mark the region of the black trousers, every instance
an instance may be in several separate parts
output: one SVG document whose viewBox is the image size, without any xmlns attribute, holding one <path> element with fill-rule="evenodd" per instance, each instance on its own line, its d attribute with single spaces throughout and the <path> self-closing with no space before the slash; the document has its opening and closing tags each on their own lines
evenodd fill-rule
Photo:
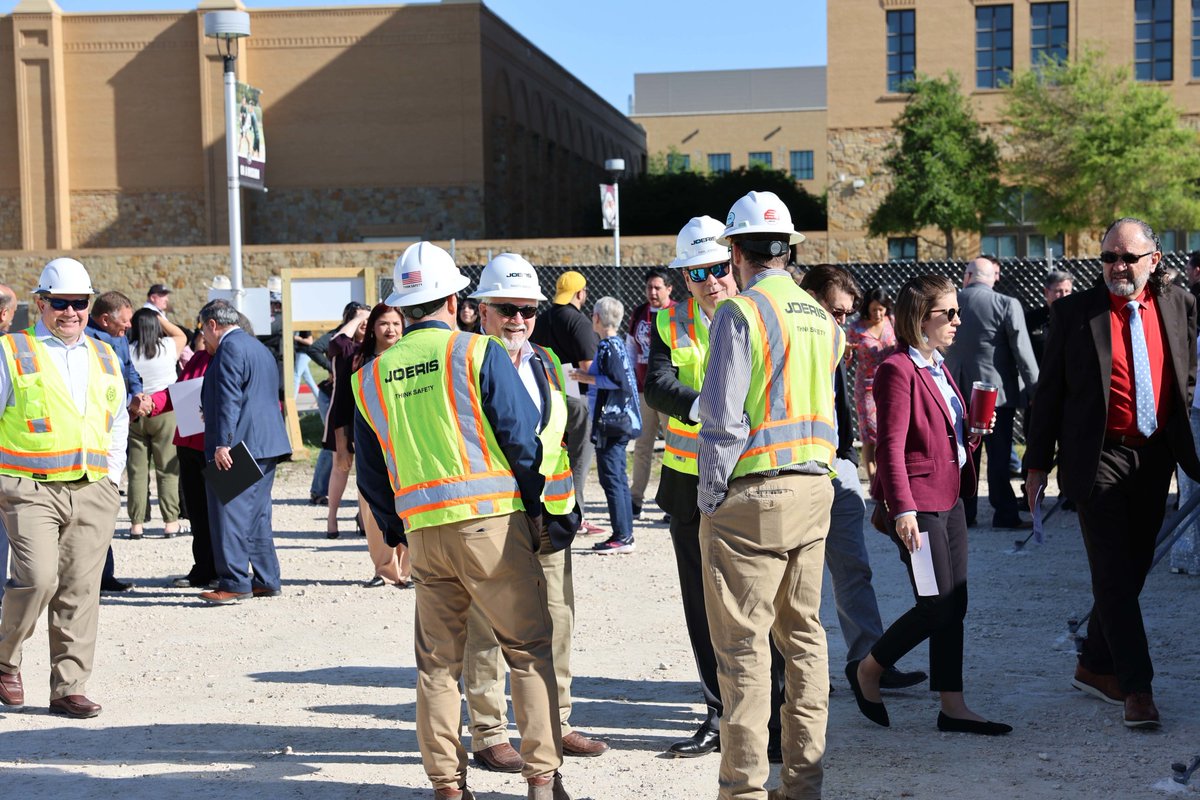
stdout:
<svg viewBox="0 0 1200 800">
<path fill-rule="evenodd" d="M 1014 439 L 1015 408 L 1009 407 L 995 408 L 996 420 L 993 432 L 983 438 L 983 447 L 974 449 L 972 455 L 977 476 L 981 465 L 982 453 L 986 449 L 988 461 L 987 472 L 989 502 L 993 509 L 993 521 L 1005 524 L 1015 524 L 1019 519 L 1019 504 L 1010 479 L 1010 462 Z M 977 512 L 977 497 L 963 498 L 966 519 L 975 521 Z"/>
<path fill-rule="evenodd" d="M 177 447 L 180 470 L 180 481 L 181 495 L 185 498 L 191 521 L 193 564 L 187 576 L 194 584 L 205 584 L 217 578 L 210 533 L 206 486 L 202 471 L 205 465 L 204 452 L 187 447 Z"/>
<path fill-rule="evenodd" d="M 685 520 L 681 514 L 672 514 L 669 528 L 675 553 L 680 582 L 685 621 L 696 664 L 707 709 L 707 724 L 715 730 L 719 729 L 719 722 L 723 709 L 718 682 L 715 655 L 709 629 L 704 595 L 699 536 L 700 517 L 697 511 Z M 772 741 L 778 741 L 781 734 L 780 710 L 784 699 L 784 658 L 771 641 L 771 682 L 772 688 L 771 715 L 768 727 Z"/>
<path fill-rule="evenodd" d="M 939 593 L 935 596 L 919 596 L 912 571 L 911 554 L 896 534 L 893 524 L 889 535 L 898 548 L 901 559 L 907 568 L 916 604 L 889 627 L 872 649 L 872 655 L 885 668 L 894 666 L 901 658 L 926 639 L 929 640 L 930 690 L 942 692 L 962 692 L 963 686 L 962 671 L 964 639 L 964 621 L 968 603 L 967 580 L 967 528 L 962 499 L 946 512 L 917 512 L 918 530 L 924 533 L 922 546 L 931 548 L 932 560 Z"/>
<path fill-rule="evenodd" d="M 1084 667 L 1099 674 L 1116 675 L 1121 689 L 1126 693 L 1151 691 L 1153 671 L 1139 600 L 1139 596 L 1152 563 L 1156 538 L 1164 520 L 1171 477 L 1176 464 L 1164 431 L 1139 448 L 1104 444 L 1091 496 L 1076 499 L 1091 574 L 1094 606 L 1080 660 Z"/>
</svg>

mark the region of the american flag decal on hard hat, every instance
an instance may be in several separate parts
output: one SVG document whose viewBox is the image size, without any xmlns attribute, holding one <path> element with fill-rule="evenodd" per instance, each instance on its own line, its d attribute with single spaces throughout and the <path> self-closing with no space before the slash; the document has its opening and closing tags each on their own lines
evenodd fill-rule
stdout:
<svg viewBox="0 0 1200 800">
<path fill-rule="evenodd" d="M 420 285 L 422 281 L 422 276 L 420 270 L 417 270 L 402 274 L 401 279 L 402 287 L 412 287 Z"/>
</svg>

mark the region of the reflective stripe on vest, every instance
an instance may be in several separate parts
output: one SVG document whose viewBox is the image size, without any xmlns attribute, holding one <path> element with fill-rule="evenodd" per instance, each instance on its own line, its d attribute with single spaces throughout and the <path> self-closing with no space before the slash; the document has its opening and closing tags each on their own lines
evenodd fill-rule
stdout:
<svg viewBox="0 0 1200 800">
<path fill-rule="evenodd" d="M 681 383 L 699 391 L 703 381 L 704 364 L 708 348 L 708 327 L 701 316 L 702 310 L 694 297 L 685 302 L 659 311 L 656 318 L 656 328 L 661 340 L 671 349 L 672 361 Z M 698 475 L 697 457 L 699 424 L 690 424 L 670 416 L 664 438 L 664 466 L 689 475 Z"/>
<path fill-rule="evenodd" d="M 561 363 L 552 351 L 538 345 L 530 345 L 539 357 L 550 388 L 547 424 L 538 435 L 542 445 L 542 459 L 539 470 L 546 479 L 541 499 L 548 513 L 558 515 L 570 514 L 575 505 L 574 482 L 567 451 L 564 445 L 567 411 Z"/>
</svg>

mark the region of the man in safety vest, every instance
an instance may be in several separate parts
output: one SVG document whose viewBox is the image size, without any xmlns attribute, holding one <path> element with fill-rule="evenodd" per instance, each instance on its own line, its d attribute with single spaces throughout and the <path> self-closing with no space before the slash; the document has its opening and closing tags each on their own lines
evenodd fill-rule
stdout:
<svg viewBox="0 0 1200 800">
<path fill-rule="evenodd" d="M 571 545 L 580 522 L 569 459 L 564 439 L 568 415 L 562 365 L 553 351 L 529 342 L 537 321 L 537 303 L 547 300 L 540 290 L 535 269 L 520 255 L 501 253 L 483 268 L 477 291 L 471 297 L 478 300 L 482 332 L 502 341 L 524 386 L 539 413 L 538 431 L 542 446 L 541 471 L 547 481 L 542 497 L 545 518 L 537 554 L 545 575 L 549 613 L 553 628 L 552 645 L 563 753 L 575 756 L 597 756 L 608 750 L 608 745 L 572 729 L 569 720 L 572 707 L 570 658 L 574 621 L 574 605 Z M 479 605 L 473 603 L 468 623 L 463 673 L 475 762 L 488 769 L 503 772 L 520 772 L 524 762 L 508 741 L 504 672 L 499 644 Z"/>
<path fill-rule="evenodd" d="M 426 241 L 410 246 L 394 266 L 394 293 L 385 302 L 401 309 L 406 328 L 399 342 L 354 375 L 357 407 L 379 441 L 394 497 L 394 512 L 403 520 L 408 536 L 416 592 L 417 734 L 424 765 L 438 798 L 473 798 L 466 784 L 467 755 L 460 741 L 461 698 L 458 686 L 470 607 L 474 603 L 495 632 L 510 670 L 514 708 L 522 739 L 523 773 L 531 800 L 570 800 L 557 771 L 563 760 L 545 581 L 534 554 L 542 522 L 543 475 L 537 410 L 503 346 L 496 340 L 455 330 L 459 291 L 469 285 L 447 252 Z"/>
<path fill-rule="evenodd" d="M 25 705 L 21 676 L 22 644 L 34 633 L 43 612 L 49 608 L 50 673 L 50 712 L 77 718 L 96 717 L 102 708 L 84 695 L 95 652 L 101 576 L 120 503 L 118 484 L 126 459 L 128 420 L 123 372 L 111 346 L 84 335 L 93 288 L 85 267 L 74 259 L 58 258 L 44 266 L 35 294 L 40 319 L 32 328 L 0 337 L 0 509 L 12 546 L 11 576 L 0 616 L 0 702 L 12 707 Z"/>
<path fill-rule="evenodd" d="M 786 269 L 791 246 L 805 238 L 792 227 L 790 211 L 773 192 L 751 192 L 733 205 L 718 243 L 732 245 L 732 263 L 744 292 L 720 304 L 711 324 L 706 373 L 699 397 L 698 500 L 706 601 L 722 699 L 720 798 L 767 798 L 767 723 L 770 715 L 769 640 L 773 637 L 785 659 L 787 680 L 783 717 L 781 796 L 794 800 L 820 798 L 829 688 L 825 633 L 819 617 L 824 549 L 833 497 L 830 469 L 837 447 L 832 383 L 844 347 L 842 331 L 818 302 L 797 286 Z"/>
</svg>

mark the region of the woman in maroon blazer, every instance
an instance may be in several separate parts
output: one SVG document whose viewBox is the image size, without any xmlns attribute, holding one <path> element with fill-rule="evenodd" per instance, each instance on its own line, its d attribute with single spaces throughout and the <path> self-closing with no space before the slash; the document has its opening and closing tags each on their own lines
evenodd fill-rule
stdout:
<svg viewBox="0 0 1200 800">
<path fill-rule="evenodd" d="M 884 507 L 888 531 L 909 571 L 916 604 L 887 629 L 864 660 L 847 664 L 846 673 L 861 712 L 879 725 L 890 725 L 878 691 L 882 672 L 927 638 L 930 642 L 930 688 L 941 696 L 938 730 L 993 735 L 1009 733 L 1011 726 L 987 721 L 967 706 L 962 694 L 963 624 L 967 607 L 967 526 L 961 497 L 974 495 L 976 478 L 969 450 L 978 446 L 978 437 L 968 437 L 964 398 L 943 366 L 942 350 L 952 344 L 960 320 L 955 286 L 945 277 L 928 275 L 911 279 L 900 290 L 896 304 L 897 351 L 882 363 L 875 375 L 874 390 L 878 417 L 877 470 L 871 494 Z M 922 548 L 929 548 L 937 585 L 937 595 L 918 596 L 911 561 Z"/>
</svg>

